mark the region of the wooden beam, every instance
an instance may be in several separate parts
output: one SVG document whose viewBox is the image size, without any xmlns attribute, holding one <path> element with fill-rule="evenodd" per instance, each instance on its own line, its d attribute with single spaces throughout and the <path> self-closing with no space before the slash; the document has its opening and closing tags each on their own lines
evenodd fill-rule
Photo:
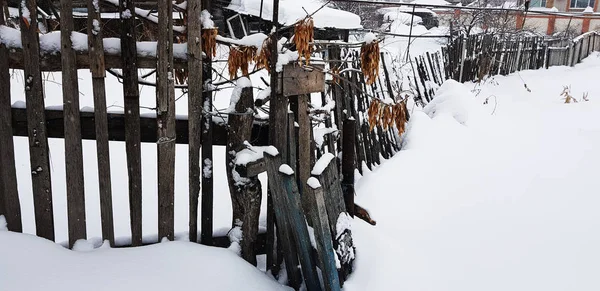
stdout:
<svg viewBox="0 0 600 291">
<path fill-rule="evenodd" d="M 64 132 L 63 111 L 59 110 L 45 109 L 44 114 L 48 131 L 48 137 L 53 138 L 64 138 Z M 125 141 L 125 121 L 124 114 L 114 113 L 108 113 L 106 120 L 107 124 L 108 140 L 113 141 Z M 156 118 L 152 117 L 140 117 L 140 124 L 141 142 L 148 143 L 153 143 L 157 142 L 157 127 Z M 12 128 L 14 136 L 28 136 L 27 125 L 27 110 L 24 108 L 12 108 Z M 97 140 L 97 135 L 95 129 L 96 118 L 93 112 L 80 112 L 82 132 L 82 139 L 91 140 Z M 252 131 L 252 143 L 257 146 L 267 146 L 269 125 L 260 123 L 254 123 Z M 176 144 L 188 144 L 189 140 L 188 120 L 182 119 L 176 119 Z M 213 145 L 225 146 L 227 141 L 227 132 L 226 125 L 222 123 L 218 123 L 213 120 L 214 133 L 213 136 Z"/>
</svg>

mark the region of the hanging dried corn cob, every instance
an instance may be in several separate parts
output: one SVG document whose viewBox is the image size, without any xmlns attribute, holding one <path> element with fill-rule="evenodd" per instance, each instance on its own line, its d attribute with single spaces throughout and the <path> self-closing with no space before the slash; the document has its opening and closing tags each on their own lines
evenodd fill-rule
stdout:
<svg viewBox="0 0 600 291">
<path fill-rule="evenodd" d="M 247 46 L 233 47 L 233 45 L 230 49 L 230 53 L 228 59 L 228 64 L 229 74 L 231 79 L 237 78 L 238 74 L 238 70 L 242 70 L 242 76 L 249 76 L 249 64 L 254 60 L 256 53 L 257 49 L 255 47 Z"/>
<path fill-rule="evenodd" d="M 210 28 L 208 29 L 203 29 L 202 32 L 202 41 L 203 41 L 202 45 L 203 51 L 207 56 L 216 57 L 216 37 L 218 34 L 218 29 L 216 28 Z"/>
<path fill-rule="evenodd" d="M 391 105 L 386 104 L 377 99 L 373 99 L 370 106 L 368 110 L 368 119 L 369 125 L 371 132 L 375 126 L 382 126 L 385 131 L 395 125 L 397 129 L 399 134 L 404 133 L 405 129 L 405 125 L 407 121 L 406 106 L 406 101 L 404 100 L 399 103 Z"/>
<path fill-rule="evenodd" d="M 380 50 L 378 41 L 374 40 L 361 46 L 360 59 L 361 57 L 361 70 L 365 77 L 367 85 L 370 85 L 374 83 L 378 77 L 379 73 Z"/>
<path fill-rule="evenodd" d="M 259 53 L 255 56 L 256 68 L 257 70 L 263 68 L 270 72 L 270 67 L 271 49 L 271 45 L 272 39 L 273 38 L 269 37 L 264 40 Z"/>
<path fill-rule="evenodd" d="M 311 43 L 314 42 L 314 23 L 312 17 L 307 17 L 295 24 L 293 42 L 295 45 L 299 55 L 299 61 L 301 65 L 303 57 L 307 66 L 309 63 L 312 51 L 312 47 Z"/>
</svg>

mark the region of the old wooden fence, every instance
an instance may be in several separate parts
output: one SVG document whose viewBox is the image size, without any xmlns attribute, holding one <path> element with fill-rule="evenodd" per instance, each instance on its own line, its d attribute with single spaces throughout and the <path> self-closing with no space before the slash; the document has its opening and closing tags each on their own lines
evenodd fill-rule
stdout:
<svg viewBox="0 0 600 291">
<path fill-rule="evenodd" d="M 418 97 L 430 100 L 433 96 L 435 87 L 430 82 L 440 85 L 446 79 L 453 79 L 460 82 L 479 81 L 488 76 L 497 75 L 505 75 L 523 70 L 539 69 L 554 66 L 573 66 L 589 55 L 592 51 L 600 51 L 600 32 L 593 31 L 581 35 L 571 40 L 561 39 L 548 39 L 537 36 L 505 36 L 490 34 L 473 35 L 468 37 L 458 37 L 442 48 L 441 61 L 439 52 L 418 57 L 414 61 L 415 80 Z"/>
<path fill-rule="evenodd" d="M 212 92 L 201 85 L 212 80 L 212 60 L 210 54 L 203 55 L 200 38 L 174 48 L 174 30 L 158 29 L 157 51 L 140 53 L 135 18 L 125 11 L 135 11 L 135 0 L 118 1 L 121 33 L 117 51 L 103 47 L 112 40 L 103 39 L 101 9 L 96 0 L 88 0 L 87 34 L 74 32 L 72 1 L 60 1 L 60 39 L 53 52 L 40 48 L 36 0 L 24 0 L 18 30 L 5 26 L 4 14 L 0 13 L 0 32 L 10 41 L 0 42 L 0 190 L 0 214 L 6 217 L 9 230 L 22 232 L 22 222 L 13 141 L 15 136 L 28 136 L 36 235 L 55 241 L 51 168 L 48 138 L 62 138 L 65 144 L 68 244 L 71 248 L 78 239 L 87 239 L 83 170 L 90 165 L 82 156 L 82 139 L 96 140 L 102 237 L 113 246 L 125 247 L 156 243 L 157 239 L 145 239 L 142 235 L 142 215 L 156 215 L 158 219 L 158 238 L 174 239 L 175 143 L 187 144 L 189 149 L 189 241 L 216 246 L 229 246 L 229 237 L 213 237 L 213 176 L 200 174 L 213 162 L 213 146 L 241 147 L 243 140 L 235 140 L 238 131 L 247 131 L 253 146 L 277 145 L 277 151 L 266 151 L 263 158 L 238 169 L 242 176 L 251 178 L 267 170 L 270 191 L 267 208 L 267 232 L 253 239 L 251 246 L 259 253 L 267 253 L 267 268 L 275 272 L 285 259 L 290 285 L 298 289 L 304 280 L 308 290 L 320 290 L 316 266 L 323 271 L 326 290 L 338 290 L 351 271 L 354 254 L 351 230 L 337 231 L 338 220 L 355 215 L 371 224 L 375 224 L 365 209 L 354 203 L 354 173 L 378 164 L 399 150 L 399 138 L 396 131 L 379 127 L 369 130 L 367 110 L 372 99 L 395 98 L 384 63 L 384 76 L 371 86 L 366 86 L 361 73 L 358 52 L 348 46 L 332 44 L 322 50 L 324 63 L 334 64 L 341 73 L 324 87 L 321 107 L 311 106 L 308 95 L 284 96 L 278 93 L 270 103 L 270 118 L 276 122 L 257 122 L 232 112 L 229 118 L 220 123 L 213 120 Z M 115 240 L 109 141 L 125 141 L 126 152 L 131 240 L 123 246 Z M 157 143 L 157 166 L 158 209 L 153 213 L 142 213 L 141 143 Z M 139 87 L 141 67 L 157 69 L 157 117 L 140 116 Z M 124 113 L 107 113 L 105 72 L 112 68 L 122 69 Z M 43 71 L 62 71 L 63 109 L 48 109 L 44 103 Z M 173 69 L 187 69 L 188 116 L 184 119 L 176 119 Z M 92 76 L 94 112 L 80 112 L 77 69 L 90 69 Z M 11 107 L 11 69 L 23 69 L 26 108 Z M 200 9 L 209 5 L 211 1 L 188 1 L 186 34 L 201 36 Z M 159 1 L 157 23 L 159 27 L 173 27 L 172 1 Z M 318 256 L 314 260 L 305 218 L 316 232 Z M 252 88 L 242 88 L 244 98 L 253 100 Z M 264 105 L 265 100 L 257 100 L 243 106 L 258 107 Z M 116 1 L 108 0 L 109 5 L 115 5 Z M 288 114 L 288 104 L 294 113 Z M 341 265 L 336 267 L 336 255 Z"/>
</svg>

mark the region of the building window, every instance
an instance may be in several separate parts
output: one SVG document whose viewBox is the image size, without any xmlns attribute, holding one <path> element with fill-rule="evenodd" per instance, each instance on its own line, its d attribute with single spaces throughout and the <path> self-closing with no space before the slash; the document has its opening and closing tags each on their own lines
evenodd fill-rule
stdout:
<svg viewBox="0 0 600 291">
<path fill-rule="evenodd" d="M 530 7 L 546 7 L 546 0 L 531 0 L 530 5 Z"/>
<path fill-rule="evenodd" d="M 596 0 L 571 0 L 570 4 L 570 8 L 578 9 L 579 8 L 584 9 L 588 7 L 594 7 L 594 1 Z"/>
</svg>

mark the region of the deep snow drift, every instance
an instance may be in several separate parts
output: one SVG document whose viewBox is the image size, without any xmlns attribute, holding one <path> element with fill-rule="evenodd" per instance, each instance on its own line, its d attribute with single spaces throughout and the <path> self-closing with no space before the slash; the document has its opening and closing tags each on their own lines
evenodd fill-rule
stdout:
<svg viewBox="0 0 600 291">
<path fill-rule="evenodd" d="M 346 285 L 346 290 L 488 290 L 600 290 L 600 210 L 600 181 L 597 176 L 600 169 L 600 88 L 597 84 L 597 74 L 600 70 L 600 54 L 596 53 L 575 67 L 553 67 L 548 70 L 528 71 L 506 77 L 496 77 L 483 86 L 463 85 L 449 81 L 442 86 L 436 99 L 422 111 L 414 111 L 405 137 L 403 150 L 377 169 L 361 178 L 357 185 L 357 202 L 368 208 L 378 223 L 375 228 L 355 219 L 353 229 L 357 252 L 356 272 Z M 572 85 L 572 95 L 581 102 L 566 105 L 560 96 L 564 85 Z M 585 91 L 589 92 L 589 103 L 581 100 Z M 481 90 L 477 97 L 470 90 L 474 88 Z M 527 83 L 530 93 L 524 88 L 523 81 Z"/>
<path fill-rule="evenodd" d="M 38 290 L 59 291 L 82 290 L 145 290 L 230 290 L 292 290 L 271 279 L 227 249 L 213 248 L 186 242 L 169 242 L 143 247 L 120 249 L 101 248 L 84 252 L 71 251 L 49 241 L 29 235 L 0 231 L 0 290 L 13 291 Z"/>
</svg>

